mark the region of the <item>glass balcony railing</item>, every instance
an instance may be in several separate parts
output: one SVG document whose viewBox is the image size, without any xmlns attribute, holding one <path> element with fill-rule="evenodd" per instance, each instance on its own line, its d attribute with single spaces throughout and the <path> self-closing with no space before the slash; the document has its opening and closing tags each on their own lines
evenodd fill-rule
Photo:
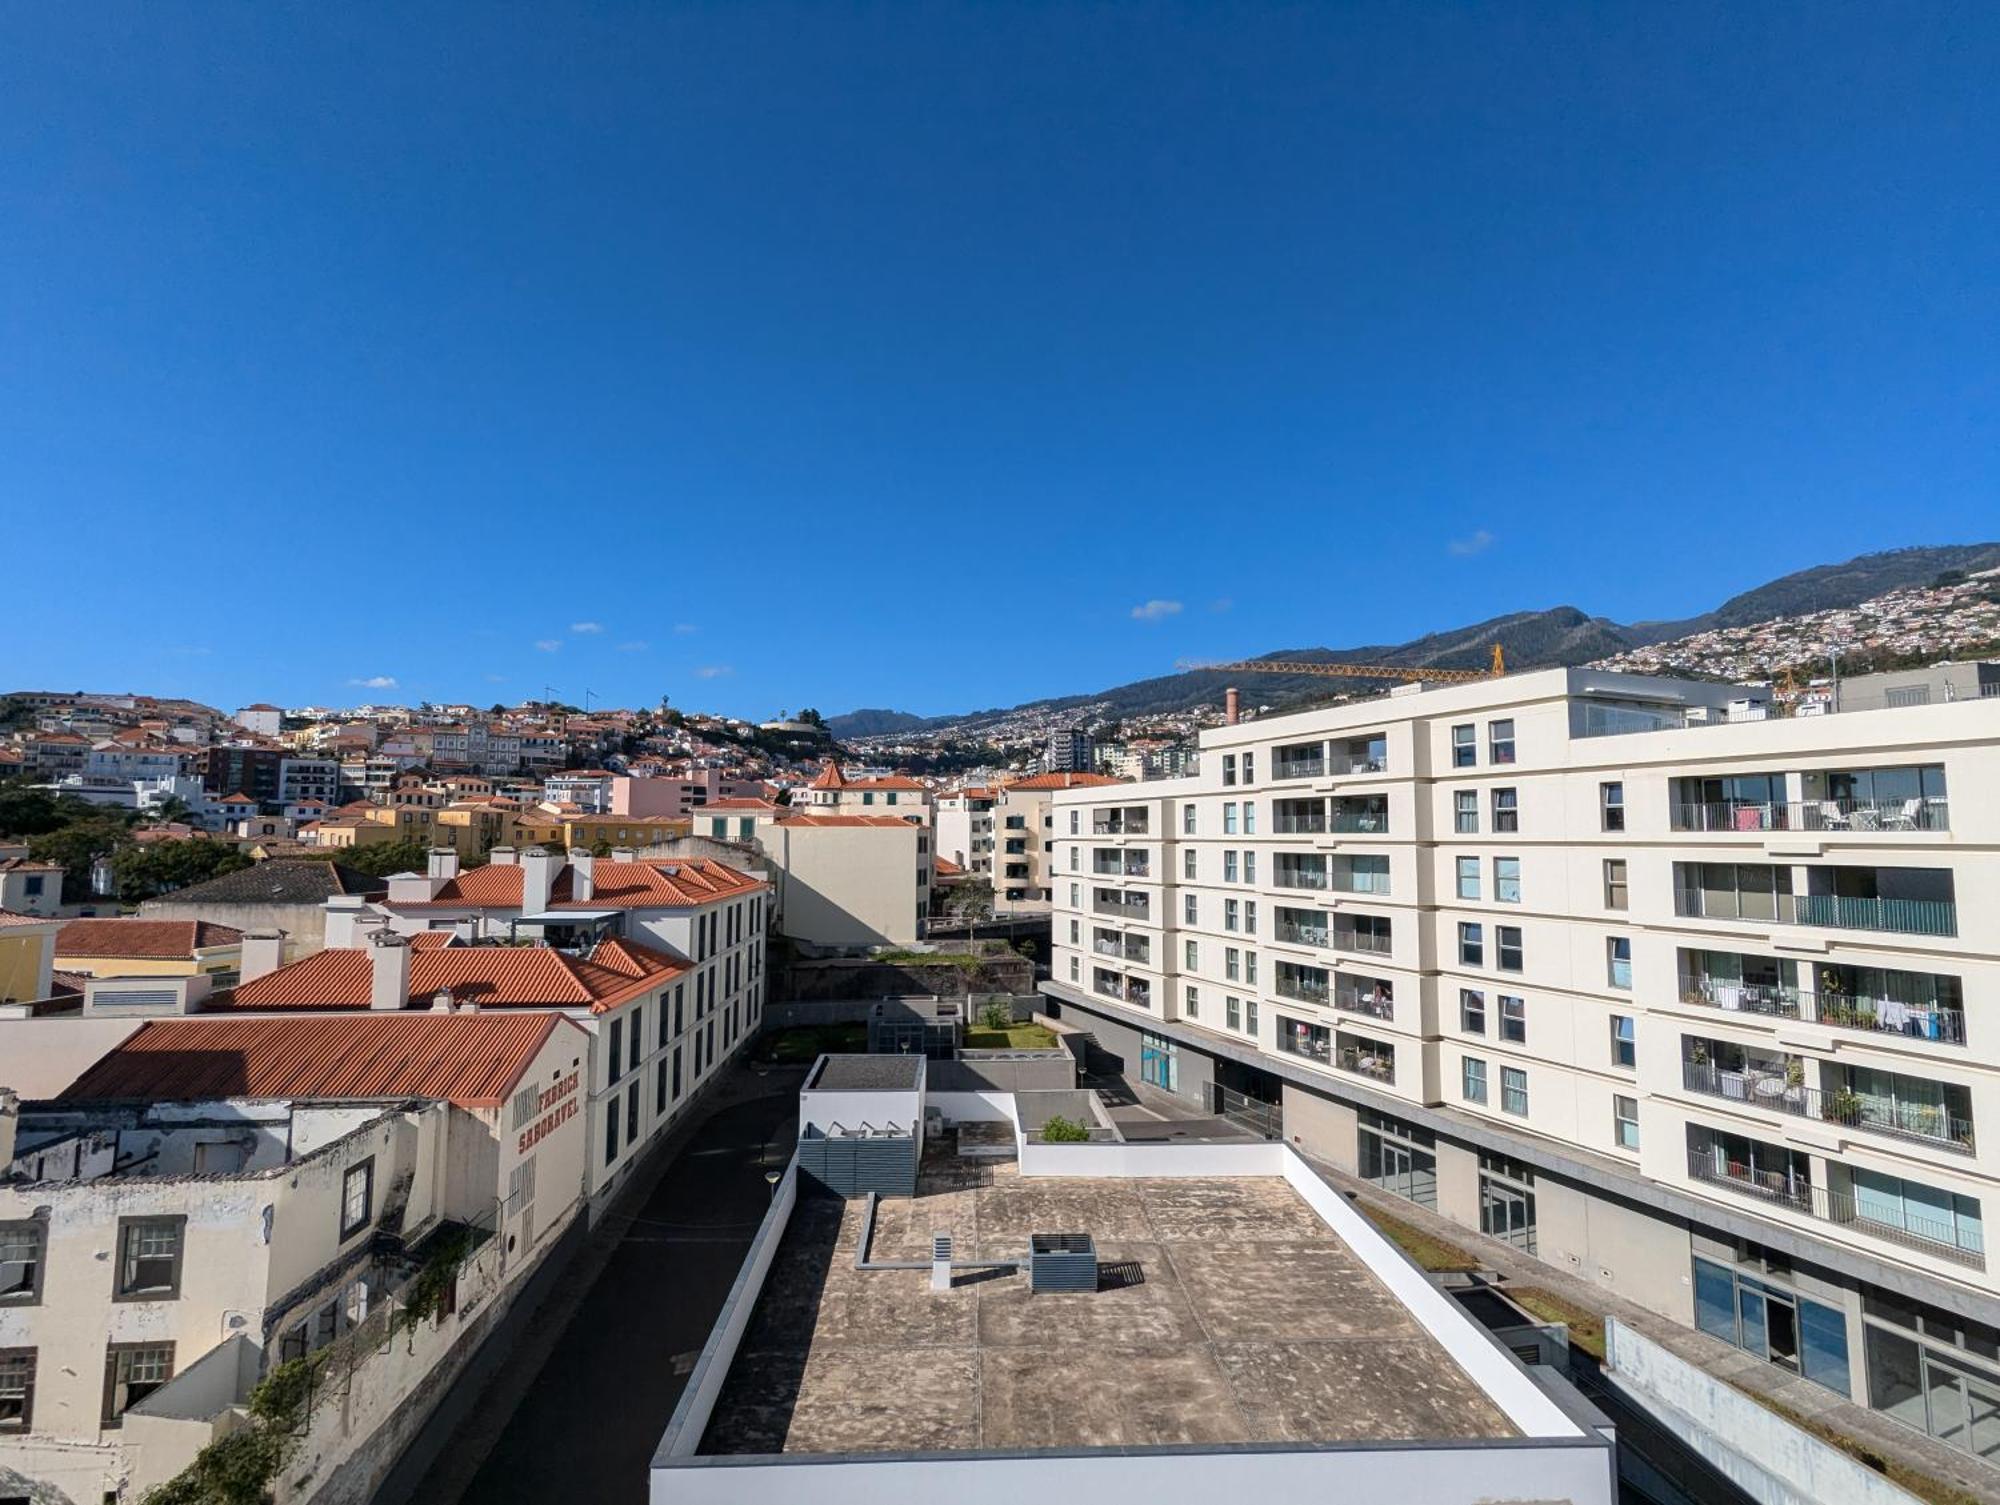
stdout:
<svg viewBox="0 0 2000 1505">
<path fill-rule="evenodd" d="M 1798 1072 L 1787 1073 L 1784 1068 L 1725 1070 L 1710 1062 L 1683 1060 L 1684 1087 L 1691 1092 L 1741 1102 L 1760 1109 L 1882 1133 L 1969 1154 L 1974 1152 L 1973 1122 L 1952 1114 L 1942 1105 L 1899 1102 L 1842 1089 L 1830 1091 L 1806 1085 Z"/>
<path fill-rule="evenodd" d="M 1365 984 L 1342 982 L 1336 986 L 1331 1002 L 1332 1007 L 1340 1011 L 1389 1021 L 1394 1018 L 1393 990 L 1383 982 Z"/>
<path fill-rule="evenodd" d="M 1949 831 L 1949 799 L 1940 796 L 1885 800 L 1828 800 L 1763 803 L 1741 800 L 1693 803 L 1676 802 L 1670 806 L 1670 828 L 1676 831 L 1707 832 L 1754 832 L 1774 830 L 1825 832 Z"/>
<path fill-rule="evenodd" d="M 1683 973 L 1678 984 L 1681 1003 L 1771 1018 L 1793 1019 L 1849 1030 L 1885 1034 L 1962 1046 L 1966 1043 L 1966 1021 L 1963 1009 L 1939 1003 L 1915 1004 L 1892 999 L 1851 994 L 1824 994 L 1783 984 L 1754 984 Z"/>
<path fill-rule="evenodd" d="M 1758 1170 L 1708 1151 L 1689 1150 L 1689 1175 L 1696 1181 L 1723 1188 L 1767 1205 L 1830 1224 L 1848 1226 L 1871 1237 L 1978 1268 L 1984 1268 L 1983 1235 L 1977 1223 L 1966 1225 L 1907 1212 L 1899 1223 L 1868 1216 L 1853 1196 L 1816 1186 L 1800 1177 Z"/>
<path fill-rule="evenodd" d="M 1328 1003 L 1331 991 L 1330 982 L 1324 973 L 1286 968 L 1281 966 L 1276 974 L 1275 991 L 1279 997 L 1323 1006 Z"/>
<path fill-rule="evenodd" d="M 1385 1084 L 1393 1084 L 1395 1072 L 1394 1059 L 1394 1048 L 1386 1043 L 1344 1038 L 1336 1045 L 1335 1065 L 1339 1068 Z"/>
<path fill-rule="evenodd" d="M 1676 912 L 1681 916 L 1946 937 L 1957 936 L 1957 910 L 1955 900 L 1890 898 L 1758 892 L 1744 896 L 1724 891 L 1721 904 L 1702 891 L 1684 888 L 1676 891 Z"/>
<path fill-rule="evenodd" d="M 1348 834 L 1386 835 L 1389 831 L 1389 818 L 1387 810 L 1336 810 L 1329 816 L 1328 829 L 1333 833 Z"/>
<path fill-rule="evenodd" d="M 1389 934 L 1336 926 L 1332 933 L 1332 945 L 1335 950 L 1361 954 L 1388 955 L 1392 950 L 1392 940 Z"/>
<path fill-rule="evenodd" d="M 1279 835 L 1323 834 L 1328 828 L 1324 810 L 1316 810 L 1309 812 L 1288 812 L 1280 809 L 1273 817 L 1273 831 Z"/>
</svg>

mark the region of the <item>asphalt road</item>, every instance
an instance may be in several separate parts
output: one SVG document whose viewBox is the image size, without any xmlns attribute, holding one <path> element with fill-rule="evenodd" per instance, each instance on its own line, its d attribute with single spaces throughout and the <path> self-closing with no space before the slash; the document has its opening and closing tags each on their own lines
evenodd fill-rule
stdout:
<svg viewBox="0 0 2000 1505">
<path fill-rule="evenodd" d="M 530 1381 L 519 1371 L 535 1354 L 503 1374 L 444 1450 L 415 1497 L 426 1505 L 506 1505 L 576 1498 L 600 1505 L 645 1505 L 650 1459 L 769 1201 L 764 1171 L 788 1160 L 796 1127 L 797 1073 L 773 1072 L 768 1093 L 723 1108 L 693 1129 L 646 1200 L 621 1206 L 592 1236 L 615 1241 L 595 1280 L 553 1340 L 524 1345 L 547 1353 Z M 587 1248 L 577 1265 L 596 1262 Z"/>
</svg>

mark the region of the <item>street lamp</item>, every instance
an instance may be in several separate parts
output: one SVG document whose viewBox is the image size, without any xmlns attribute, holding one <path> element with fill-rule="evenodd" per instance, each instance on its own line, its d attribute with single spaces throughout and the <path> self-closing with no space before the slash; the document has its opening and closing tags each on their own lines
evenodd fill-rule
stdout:
<svg viewBox="0 0 2000 1505">
<path fill-rule="evenodd" d="M 782 1171 L 774 1169 L 765 1172 L 765 1179 L 770 1190 L 770 1198 L 774 1200 L 777 1187 L 782 1177 Z"/>
</svg>

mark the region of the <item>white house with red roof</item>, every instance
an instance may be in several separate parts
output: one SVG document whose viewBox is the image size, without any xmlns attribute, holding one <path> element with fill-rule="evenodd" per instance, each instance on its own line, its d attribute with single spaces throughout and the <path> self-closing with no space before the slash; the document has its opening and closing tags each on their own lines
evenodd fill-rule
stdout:
<svg viewBox="0 0 2000 1505">
<path fill-rule="evenodd" d="M 813 813 L 887 815 L 925 823 L 930 819 L 931 790 L 917 780 L 900 774 L 850 779 L 844 775 L 836 759 L 827 758 L 815 780 L 794 794 L 793 806 Z"/>
</svg>

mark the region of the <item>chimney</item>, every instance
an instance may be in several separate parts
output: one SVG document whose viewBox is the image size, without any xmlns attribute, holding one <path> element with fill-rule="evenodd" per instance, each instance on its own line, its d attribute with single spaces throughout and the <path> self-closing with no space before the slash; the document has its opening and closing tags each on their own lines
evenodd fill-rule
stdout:
<svg viewBox="0 0 2000 1505">
<path fill-rule="evenodd" d="M 433 880 L 450 880 L 459 875 L 459 858 L 455 848 L 433 847 L 428 852 L 427 876 Z"/>
<path fill-rule="evenodd" d="M 516 864 L 517 858 L 516 848 L 506 845 L 500 845 L 491 849 L 488 854 L 489 865 L 504 866 L 511 866 Z"/>
<path fill-rule="evenodd" d="M 1225 689 L 1225 724 L 1233 726 L 1238 724 L 1240 719 L 1240 695 L 1237 687 L 1231 686 Z"/>
<path fill-rule="evenodd" d="M 594 895 L 594 854 L 583 848 L 571 848 L 568 854 L 572 878 L 571 899 L 581 902 L 589 901 Z"/>
<path fill-rule="evenodd" d="M 444 1013 L 453 1012 L 455 1005 L 454 996 L 450 988 L 441 987 L 434 993 L 430 1006 L 431 1013 Z"/>
<path fill-rule="evenodd" d="M 519 864 L 523 872 L 521 911 L 523 916 L 546 913 L 554 880 L 560 860 L 543 846 L 526 848 L 520 855 Z"/>
<path fill-rule="evenodd" d="M 360 927 L 363 920 L 371 915 L 373 909 L 364 895 L 332 895 L 324 903 L 325 913 L 323 943 L 327 949 L 345 949 L 365 944 L 365 934 Z"/>
<path fill-rule="evenodd" d="M 371 1010 L 401 1010 L 407 1007 L 410 993 L 411 949 L 406 938 L 389 931 L 381 931 L 370 937 L 371 977 Z"/>
<path fill-rule="evenodd" d="M 277 929 L 247 931 L 243 937 L 240 949 L 239 978 L 240 982 L 248 982 L 274 972 L 282 963 L 285 932 Z"/>
<path fill-rule="evenodd" d="M 637 862 L 638 858 L 636 849 L 629 847 L 616 847 L 611 850 L 611 859 L 618 862 L 625 863 Z"/>
</svg>

